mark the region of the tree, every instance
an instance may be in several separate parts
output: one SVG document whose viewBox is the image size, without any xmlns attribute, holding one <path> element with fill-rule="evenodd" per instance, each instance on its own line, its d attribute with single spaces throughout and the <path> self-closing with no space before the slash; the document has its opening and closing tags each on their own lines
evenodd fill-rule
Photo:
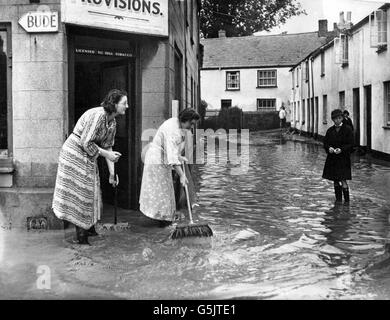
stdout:
<svg viewBox="0 0 390 320">
<path fill-rule="evenodd" d="M 298 15 L 307 13 L 302 8 L 300 3 L 295 0 L 202 0 L 202 7 L 200 13 L 200 27 L 203 38 L 213 38 L 218 37 L 218 31 L 222 29 L 226 31 L 226 36 L 230 37 L 235 36 L 247 36 L 259 31 L 268 31 L 273 27 L 285 23 L 288 18 Z"/>
</svg>

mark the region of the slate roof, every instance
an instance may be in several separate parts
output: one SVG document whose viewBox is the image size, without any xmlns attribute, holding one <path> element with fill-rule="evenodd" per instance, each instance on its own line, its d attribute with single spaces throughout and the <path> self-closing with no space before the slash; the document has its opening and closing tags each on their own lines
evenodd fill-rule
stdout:
<svg viewBox="0 0 390 320">
<path fill-rule="evenodd" d="M 309 32 L 307 33 L 260 36 L 231 37 L 202 39 L 201 42 L 204 47 L 203 65 L 202 69 L 227 68 L 264 67 L 292 67 L 316 49 L 329 41 L 333 34 L 329 32 L 327 37 L 319 37 L 317 32 Z"/>
</svg>

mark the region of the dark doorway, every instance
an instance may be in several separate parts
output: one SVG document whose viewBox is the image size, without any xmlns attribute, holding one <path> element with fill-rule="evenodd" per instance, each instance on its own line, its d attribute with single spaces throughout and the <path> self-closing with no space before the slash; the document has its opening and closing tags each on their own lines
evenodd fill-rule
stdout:
<svg viewBox="0 0 390 320">
<path fill-rule="evenodd" d="M 372 146 L 372 106 L 371 99 L 372 101 L 371 85 L 364 87 L 365 99 L 366 122 L 366 136 L 367 140 L 366 144 L 367 148 L 367 151 L 371 150 Z"/>
<path fill-rule="evenodd" d="M 355 144 L 359 146 L 360 144 L 360 92 L 359 88 L 355 88 L 354 90 L 353 88 L 353 115 L 352 119 L 354 128 L 354 134 Z"/>
<path fill-rule="evenodd" d="M 69 65 L 69 82 L 70 99 L 69 103 L 70 109 L 69 129 L 72 130 L 79 117 L 88 109 L 99 106 L 105 95 L 112 89 L 121 89 L 127 91 L 129 108 L 125 116 L 116 117 L 117 128 L 113 150 L 120 152 L 122 156 L 115 166 L 120 182 L 118 188 L 118 206 L 127 209 L 135 209 L 133 195 L 137 195 L 136 184 L 130 181 L 136 181 L 136 162 L 129 156 L 137 154 L 135 148 L 136 143 L 135 130 L 136 126 L 134 93 L 135 81 L 135 60 L 132 56 L 131 45 L 126 41 L 119 41 L 82 36 L 75 36 L 71 38 L 72 59 Z M 105 159 L 99 157 L 98 162 L 102 193 L 104 203 L 113 204 L 113 198 L 114 190 L 108 182 L 109 171 Z M 107 47 L 100 47 L 103 43 Z"/>
<path fill-rule="evenodd" d="M 318 135 L 319 121 L 319 98 L 317 97 L 315 97 L 314 114 L 315 119 L 314 122 L 314 135 L 316 139 Z"/>
</svg>

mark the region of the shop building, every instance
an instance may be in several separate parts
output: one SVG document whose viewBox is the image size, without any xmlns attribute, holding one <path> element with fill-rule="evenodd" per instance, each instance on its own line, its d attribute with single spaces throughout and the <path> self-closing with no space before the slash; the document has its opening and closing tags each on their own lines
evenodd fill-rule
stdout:
<svg viewBox="0 0 390 320">
<path fill-rule="evenodd" d="M 114 87 L 128 91 L 129 107 L 127 115 L 118 120 L 117 134 L 114 149 L 122 153 L 122 158 L 116 169 L 120 178 L 119 205 L 124 208 L 137 210 L 142 170 L 141 152 L 150 137 L 145 132 L 155 129 L 165 120 L 177 112 L 173 106 L 198 108 L 199 95 L 199 70 L 201 59 L 199 40 L 199 1 L 156 0 L 152 1 L 130 0 L 45 0 L 8 0 L 0 2 L 0 201 L 0 225 L 24 226 L 28 216 L 51 215 L 51 204 L 56 175 L 59 152 L 63 143 L 84 111 L 99 104 L 106 93 Z M 107 169 L 102 161 L 100 167 L 104 200 L 109 203 L 112 190 L 104 179 Z"/>
</svg>

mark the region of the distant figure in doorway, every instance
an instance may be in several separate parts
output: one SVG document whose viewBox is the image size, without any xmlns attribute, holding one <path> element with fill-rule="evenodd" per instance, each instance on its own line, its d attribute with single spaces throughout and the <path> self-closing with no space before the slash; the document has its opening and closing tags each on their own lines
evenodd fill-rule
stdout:
<svg viewBox="0 0 390 320">
<path fill-rule="evenodd" d="M 346 203 L 349 203 L 350 199 L 349 194 L 349 188 L 346 180 L 351 180 L 351 161 L 350 157 L 354 143 L 353 132 L 350 126 L 342 122 L 344 121 L 343 113 L 340 109 L 332 110 L 331 117 L 334 125 L 327 130 L 323 143 L 327 156 L 322 177 L 334 182 L 334 189 L 337 202 L 341 202 L 343 194 Z"/>
<path fill-rule="evenodd" d="M 188 181 L 181 167 L 182 163 L 188 160 L 180 155 L 184 148 L 184 134 L 183 130 L 190 130 L 200 118 L 199 114 L 193 109 L 187 108 L 180 112 L 179 117 L 174 117 L 167 120 L 160 126 L 149 148 L 145 154 L 144 165 L 140 196 L 140 211 L 146 216 L 157 221 L 162 228 L 170 224 L 175 220 L 176 212 L 176 202 L 172 174 L 172 170 L 175 170 L 179 176 L 181 185 L 187 185 Z"/>
<path fill-rule="evenodd" d="M 352 131 L 354 130 L 353 124 L 351 118 L 349 116 L 349 112 L 346 110 L 343 111 L 343 115 L 344 119 L 343 122 L 351 127 Z"/>
<path fill-rule="evenodd" d="M 279 112 L 280 123 L 280 127 L 281 129 L 286 128 L 286 119 L 287 113 L 285 109 L 284 105 L 282 105 Z"/>
<path fill-rule="evenodd" d="M 94 226 L 101 216 L 102 203 L 97 159 L 100 155 L 105 158 L 110 172 L 109 183 L 115 186 L 116 182 L 114 175 L 114 163 L 118 161 L 121 154 L 112 150 L 116 131 L 116 123 L 115 116 L 124 115 L 128 106 L 126 92 L 115 89 L 109 92 L 99 107 L 89 109 L 81 116 L 71 134 L 65 142 L 60 152 L 57 176 L 52 207 L 55 214 L 58 218 L 70 222 L 76 226 L 76 235 L 79 244 L 89 244 L 88 236 L 97 235 Z"/>
</svg>

